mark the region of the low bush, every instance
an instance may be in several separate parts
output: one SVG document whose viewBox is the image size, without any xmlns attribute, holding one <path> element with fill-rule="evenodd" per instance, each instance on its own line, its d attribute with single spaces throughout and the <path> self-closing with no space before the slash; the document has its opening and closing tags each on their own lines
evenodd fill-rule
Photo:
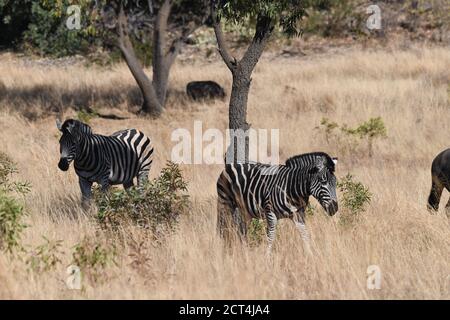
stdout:
<svg viewBox="0 0 450 320">
<path fill-rule="evenodd" d="M 115 260 L 117 255 L 116 248 L 110 245 L 101 245 L 96 239 L 92 239 L 85 237 L 82 241 L 75 245 L 72 255 L 72 261 L 71 265 L 78 267 L 82 273 L 82 276 L 94 282 L 105 280 L 105 276 L 104 269 L 110 266 L 117 264 Z"/>
<path fill-rule="evenodd" d="M 62 262 L 60 257 L 63 253 L 62 249 L 62 245 L 63 241 L 59 240 L 53 241 L 43 237 L 44 243 L 31 250 L 29 257 L 26 259 L 26 263 L 33 272 L 41 273 L 53 270 L 56 266 Z"/>
<path fill-rule="evenodd" d="M 98 188 L 94 192 L 94 198 L 98 208 L 98 220 L 102 226 L 116 230 L 131 223 L 142 227 L 151 230 L 154 236 L 159 239 L 168 232 L 173 230 L 177 225 L 180 215 L 187 211 L 190 202 L 188 195 L 184 193 L 187 189 L 187 184 L 178 165 L 169 161 L 167 166 L 163 168 L 160 176 L 139 187 L 133 187 L 127 190 L 117 188 L 103 194 Z"/>
<path fill-rule="evenodd" d="M 18 171 L 13 161 L 4 153 L 0 152 L 0 249 L 5 250 L 12 253 L 16 250 L 24 250 L 20 242 L 21 236 L 27 225 L 23 222 L 26 212 L 22 203 L 14 194 L 25 195 L 30 189 L 29 183 L 15 182 L 11 182 L 11 176 Z"/>
<path fill-rule="evenodd" d="M 339 218 L 340 222 L 344 225 L 350 225 L 356 222 L 360 218 L 361 214 L 365 211 L 367 206 L 371 202 L 372 195 L 368 188 L 360 182 L 355 180 L 351 174 L 347 174 L 346 176 L 340 179 L 337 185 L 341 193 L 341 197 L 340 202 L 341 208 Z"/>
<path fill-rule="evenodd" d="M 266 224 L 265 220 L 261 219 L 252 219 L 248 227 L 247 236 L 248 234 L 248 243 L 251 247 L 258 246 L 263 242 L 266 237 Z"/>
<path fill-rule="evenodd" d="M 354 153 L 356 149 L 360 146 L 361 140 L 366 142 L 368 156 L 373 157 L 373 145 L 376 140 L 388 137 L 387 136 L 387 130 L 381 117 L 375 117 L 377 118 L 372 118 L 358 125 L 354 128 L 349 127 L 347 124 L 339 125 L 338 123 L 325 118 L 322 119 L 320 125 L 315 129 L 319 129 L 323 134 L 327 143 L 332 143 L 335 145 L 339 145 L 341 149 L 341 153 Z"/>
</svg>

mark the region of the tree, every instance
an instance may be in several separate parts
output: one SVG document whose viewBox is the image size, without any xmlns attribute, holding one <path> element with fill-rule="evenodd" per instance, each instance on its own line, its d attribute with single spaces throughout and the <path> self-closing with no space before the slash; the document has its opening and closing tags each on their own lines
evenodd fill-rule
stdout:
<svg viewBox="0 0 450 320">
<path fill-rule="evenodd" d="M 117 0 L 104 2 L 101 12 L 102 19 L 105 26 L 116 31 L 116 42 L 131 72 L 139 87 L 143 97 L 142 112 L 157 116 L 161 114 L 166 102 L 169 73 L 172 66 L 183 45 L 186 41 L 189 35 L 206 22 L 209 15 L 209 4 L 207 0 L 190 1 L 186 0 L 147 0 L 144 6 L 139 0 Z M 152 81 L 145 73 L 142 64 L 137 57 L 133 45 L 133 39 L 140 41 L 146 41 L 149 34 L 152 34 L 152 62 L 153 74 Z"/>
<path fill-rule="evenodd" d="M 27 28 L 30 21 L 31 9 L 31 0 L 24 0 L 18 5 L 16 0 L 15 2 L 8 0 L 0 0 L 0 48 L 4 47 L 8 48 L 16 45 L 21 41 L 22 34 Z"/>
<path fill-rule="evenodd" d="M 248 161 L 249 149 L 247 132 L 250 127 L 246 120 L 248 96 L 251 82 L 251 75 L 263 52 L 275 26 L 279 25 L 287 36 L 300 35 L 296 22 L 305 15 L 306 1 L 296 0 L 212 0 L 212 21 L 217 40 L 219 53 L 232 75 L 232 87 L 229 108 L 229 127 L 234 133 L 227 151 L 227 161 L 239 162 Z M 255 25 L 255 32 L 251 42 L 240 60 L 232 56 L 228 48 L 221 26 L 221 20 L 231 23 L 239 24 L 247 20 L 253 21 Z M 241 155 L 245 156 L 244 160 Z"/>
</svg>

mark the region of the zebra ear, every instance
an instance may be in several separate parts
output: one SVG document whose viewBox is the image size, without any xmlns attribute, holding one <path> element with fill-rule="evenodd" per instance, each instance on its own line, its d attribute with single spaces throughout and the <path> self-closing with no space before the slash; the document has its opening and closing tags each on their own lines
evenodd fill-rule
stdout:
<svg viewBox="0 0 450 320">
<path fill-rule="evenodd" d="M 62 122 L 58 119 L 56 119 L 56 126 L 59 131 L 62 131 Z"/>
<path fill-rule="evenodd" d="M 315 166 L 319 171 L 323 170 L 326 165 L 325 161 L 327 161 L 322 157 L 321 157 L 316 160 Z"/>
<path fill-rule="evenodd" d="M 79 127 L 80 127 L 78 122 L 76 121 L 71 120 L 66 127 L 67 131 L 72 135 L 78 132 Z"/>
<path fill-rule="evenodd" d="M 338 158 L 337 157 L 333 157 L 332 160 L 335 165 L 337 164 L 338 160 Z"/>
</svg>

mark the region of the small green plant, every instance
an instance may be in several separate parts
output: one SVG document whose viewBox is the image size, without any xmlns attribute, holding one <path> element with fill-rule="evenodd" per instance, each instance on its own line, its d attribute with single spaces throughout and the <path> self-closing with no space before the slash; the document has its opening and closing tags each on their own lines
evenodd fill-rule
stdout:
<svg viewBox="0 0 450 320">
<path fill-rule="evenodd" d="M 77 266 L 81 270 L 83 275 L 89 277 L 92 281 L 96 282 L 104 278 L 102 276 L 105 268 L 112 265 L 116 265 L 115 256 L 116 258 L 116 251 L 115 247 L 107 245 L 102 245 L 96 241 L 85 237 L 83 240 L 74 246 L 74 250 L 72 254 L 72 263 L 70 264 Z"/>
<path fill-rule="evenodd" d="M 250 246 L 255 247 L 253 246 L 258 246 L 262 243 L 266 236 L 266 224 L 265 220 L 259 219 L 252 219 L 248 228 L 247 235 L 248 233 L 248 242 Z"/>
<path fill-rule="evenodd" d="M 139 187 L 134 187 L 127 190 L 115 189 L 107 193 L 102 193 L 98 188 L 94 192 L 94 198 L 98 207 L 98 220 L 102 226 L 114 229 L 125 226 L 130 222 L 151 230 L 156 239 L 160 239 L 164 235 L 175 228 L 178 222 L 180 214 L 185 213 L 189 206 L 189 197 L 185 192 L 187 189 L 187 184 L 178 165 L 169 161 L 167 166 L 163 168 L 160 176 Z"/>
<path fill-rule="evenodd" d="M 330 136 L 334 134 L 334 130 L 340 126 L 335 122 L 331 121 L 330 120 L 326 118 L 322 118 L 320 125 L 322 127 L 325 134 L 326 141 L 329 142 L 330 138 Z"/>
<path fill-rule="evenodd" d="M 6 154 L 0 151 L 0 190 L 6 193 L 11 192 L 15 192 L 22 195 L 26 194 L 30 191 L 31 187 L 28 182 L 23 182 L 11 181 L 12 175 L 18 173 L 16 165 Z"/>
<path fill-rule="evenodd" d="M 52 241 L 45 237 L 43 237 L 44 243 L 38 246 L 33 250 L 31 251 L 31 255 L 27 258 L 26 262 L 30 269 L 35 272 L 40 273 L 50 271 L 54 269 L 57 265 L 61 263 L 60 257 L 63 253 L 61 248 L 63 241 L 59 240 Z"/>
<path fill-rule="evenodd" d="M 30 187 L 28 183 L 16 182 L 11 182 L 11 176 L 17 172 L 16 166 L 10 158 L 4 153 L 0 152 L 0 249 L 5 250 L 11 253 L 15 250 L 23 250 L 20 240 L 23 230 L 27 227 L 23 220 L 26 213 L 22 203 L 10 193 L 14 192 L 24 196 L 29 191 Z"/>
<path fill-rule="evenodd" d="M 314 215 L 316 211 L 316 207 L 313 205 L 309 203 L 308 204 L 305 211 L 307 217 L 308 216 L 312 216 Z"/>
<path fill-rule="evenodd" d="M 365 211 L 366 207 L 371 202 L 372 195 L 368 188 L 360 182 L 354 180 L 354 178 L 351 174 L 347 174 L 345 177 L 341 178 L 337 185 L 341 193 L 342 193 L 340 202 L 344 210 L 341 210 L 340 218 L 340 222 L 345 225 L 350 224 L 356 222 L 361 214 Z"/>
<path fill-rule="evenodd" d="M 381 117 L 375 117 L 377 118 L 372 118 L 362 123 L 355 128 L 351 128 L 346 124 L 340 125 L 337 123 L 326 118 L 322 119 L 319 127 L 315 127 L 322 131 L 327 142 L 330 143 L 331 139 L 335 139 L 338 145 L 345 145 L 350 151 L 354 151 L 361 140 L 366 140 L 367 142 L 369 156 L 373 157 L 373 142 L 377 139 L 387 137 L 387 130 Z M 341 135 L 338 134 L 340 130 Z"/>
<path fill-rule="evenodd" d="M 82 109 L 77 112 L 77 119 L 82 122 L 85 123 L 89 124 L 92 119 L 98 117 L 98 113 L 94 110 L 91 109 L 89 110 Z"/>
<path fill-rule="evenodd" d="M 357 127 L 353 129 L 346 126 L 343 126 L 341 129 L 344 133 L 356 136 L 360 139 L 366 139 L 368 142 L 369 154 L 370 158 L 373 154 L 373 143 L 374 139 L 379 138 L 386 138 L 387 136 L 386 132 L 386 128 L 383 121 L 380 116 L 376 118 L 371 118 L 367 121 L 361 124 Z"/>
</svg>

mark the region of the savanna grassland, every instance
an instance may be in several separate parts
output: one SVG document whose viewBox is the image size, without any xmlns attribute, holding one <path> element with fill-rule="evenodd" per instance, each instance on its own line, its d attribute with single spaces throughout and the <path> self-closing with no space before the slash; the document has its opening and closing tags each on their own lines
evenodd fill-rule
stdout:
<svg viewBox="0 0 450 320">
<path fill-rule="evenodd" d="M 296 154 L 320 150 L 339 157 L 336 174 L 339 179 L 349 173 L 371 190 L 372 199 L 358 221 L 350 225 L 340 224 L 339 215 L 327 217 L 315 202 L 316 212 L 306 218 L 312 239 L 313 254 L 309 256 L 304 252 L 299 235 L 290 221 L 281 221 L 271 260 L 265 257 L 265 244 L 250 246 L 237 244 L 227 252 L 216 233 L 216 180 L 221 170 L 221 165 L 181 165 L 193 206 L 182 216 L 177 230 L 159 243 L 151 241 L 139 227 L 130 227 L 120 240 L 101 229 L 94 218 L 95 209 L 85 214 L 79 204 L 80 196 L 77 178 L 72 168 L 66 173 L 59 171 L 59 133 L 55 125 L 55 117 L 58 112 L 65 118 L 77 116 L 71 107 L 88 106 L 129 117 L 125 120 L 90 119 L 90 123 L 96 133 L 109 134 L 121 129 L 132 127 L 140 129 L 152 138 L 156 154 L 150 177 L 155 178 L 172 154 L 171 132 L 178 128 L 193 129 L 194 121 L 202 121 L 203 129 L 216 128 L 224 131 L 228 124 L 227 100 L 208 103 L 193 103 L 183 94 L 185 84 L 191 80 L 211 79 L 220 83 L 230 92 L 231 78 L 222 61 L 177 63 L 171 75 L 171 92 L 166 112 L 157 120 L 135 116 L 133 112 L 136 96 L 135 84 L 126 66 L 121 64 L 108 68 L 78 65 L 64 67 L 27 64 L 9 54 L 0 57 L 0 103 L 0 149 L 17 163 L 19 173 L 14 177 L 32 184 L 31 193 L 25 197 L 27 227 L 22 237 L 25 251 L 14 256 L 4 253 L 0 255 L 0 298 L 67 299 L 99 298 L 112 299 L 187 299 L 319 299 L 425 299 L 450 298 L 450 236 L 449 221 L 443 210 L 449 194 L 444 193 L 439 214 L 430 214 L 425 207 L 431 183 L 430 166 L 434 156 L 450 145 L 450 52 L 449 48 L 413 45 L 407 48 L 387 47 L 375 50 L 349 49 L 333 53 L 289 58 L 263 56 L 254 73 L 248 106 L 248 120 L 254 128 L 278 128 L 280 132 L 280 161 Z M 66 285 L 66 269 L 71 263 L 75 245 L 83 241 L 106 248 L 114 247 L 115 263 L 108 263 L 94 276 L 84 276 L 82 290 L 69 290 Z M 373 155 L 369 156 L 365 141 L 358 143 L 345 137 L 338 131 L 327 135 L 320 125 L 323 118 L 352 127 L 379 116 L 385 124 L 387 137 L 374 140 Z M 53 252 L 56 258 L 54 266 L 45 271 L 34 271 L 27 261 L 36 247 L 45 242 L 43 236 L 53 242 L 62 240 Z M 367 290 L 367 267 L 378 265 L 382 273 L 381 289 Z"/>
</svg>

